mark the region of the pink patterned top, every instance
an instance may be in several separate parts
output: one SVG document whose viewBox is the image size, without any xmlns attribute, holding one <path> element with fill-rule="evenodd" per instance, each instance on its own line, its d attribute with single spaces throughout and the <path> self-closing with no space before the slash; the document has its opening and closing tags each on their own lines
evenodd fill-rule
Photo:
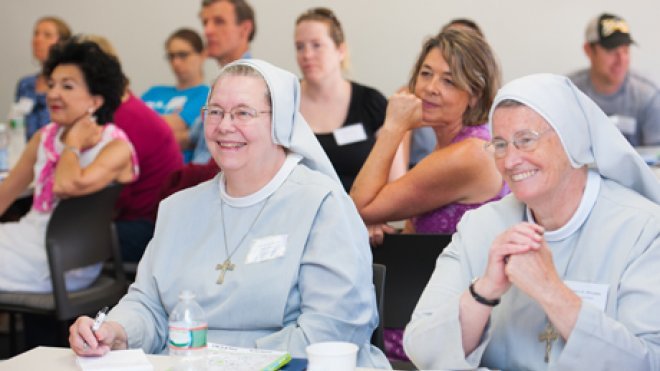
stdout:
<svg viewBox="0 0 660 371">
<path fill-rule="evenodd" d="M 64 128 L 54 123 L 50 123 L 41 129 L 41 149 L 38 154 L 34 169 L 37 176 L 35 183 L 35 189 L 33 197 L 33 209 L 43 213 L 51 212 L 55 205 L 57 200 L 53 193 L 55 167 L 64 148 L 64 144 L 60 140 L 61 135 Z M 89 165 L 104 146 L 108 143 L 116 139 L 123 140 L 131 144 L 125 133 L 113 124 L 108 123 L 104 125 L 101 140 L 97 144 L 90 148 L 86 148 L 81 151 L 80 160 L 81 167 L 85 167 Z M 139 176 L 139 168 L 135 151 L 132 148 L 132 157 L 134 180 Z"/>
<path fill-rule="evenodd" d="M 504 181 L 500 192 L 494 197 L 483 203 L 469 204 L 455 203 L 449 204 L 434 210 L 413 218 L 413 222 L 416 233 L 428 233 L 453 234 L 456 230 L 456 226 L 462 217 L 464 213 L 471 209 L 475 209 L 488 202 L 498 200 L 510 192 L 508 187 Z M 452 143 L 456 143 L 468 138 L 476 137 L 485 140 L 490 140 L 490 134 L 486 124 L 476 126 L 464 126 L 452 141 Z"/>
</svg>

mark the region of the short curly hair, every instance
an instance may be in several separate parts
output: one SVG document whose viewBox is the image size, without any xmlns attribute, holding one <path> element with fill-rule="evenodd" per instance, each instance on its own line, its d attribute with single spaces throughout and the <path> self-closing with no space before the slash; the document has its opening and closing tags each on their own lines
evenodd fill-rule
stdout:
<svg viewBox="0 0 660 371">
<path fill-rule="evenodd" d="M 124 76 L 119 62 L 115 57 L 106 53 L 95 43 L 87 41 L 80 41 L 77 36 L 62 43 L 53 46 L 43 67 L 43 75 L 49 79 L 57 66 L 65 64 L 75 65 L 81 70 L 90 94 L 103 97 L 103 104 L 95 113 L 98 123 L 102 125 L 112 121 L 114 112 L 119 106 L 124 92 L 125 84 Z"/>
</svg>

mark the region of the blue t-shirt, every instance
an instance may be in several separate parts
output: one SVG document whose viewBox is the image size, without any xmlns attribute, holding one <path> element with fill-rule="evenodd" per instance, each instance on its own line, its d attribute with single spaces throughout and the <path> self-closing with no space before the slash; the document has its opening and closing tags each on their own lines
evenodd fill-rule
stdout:
<svg viewBox="0 0 660 371">
<path fill-rule="evenodd" d="M 200 110 L 205 103 L 210 89 L 208 85 L 200 85 L 185 89 L 180 90 L 173 86 L 154 86 L 142 95 L 142 100 L 160 115 L 165 115 L 177 113 L 190 129 L 195 121 L 200 115 Z M 189 162 L 192 156 L 192 150 L 187 150 L 183 151 L 185 163 Z"/>
</svg>

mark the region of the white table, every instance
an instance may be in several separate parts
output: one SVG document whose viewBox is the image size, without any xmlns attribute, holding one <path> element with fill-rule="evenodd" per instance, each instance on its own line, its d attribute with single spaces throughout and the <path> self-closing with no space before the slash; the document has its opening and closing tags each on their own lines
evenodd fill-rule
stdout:
<svg viewBox="0 0 660 371">
<path fill-rule="evenodd" d="M 75 362 L 76 356 L 69 348 L 43 347 L 38 347 L 31 350 L 4 361 L 0 361 L 0 371 L 44 370 L 55 371 L 78 371 L 79 369 Z M 154 371 L 165 371 L 173 367 L 174 362 L 169 356 L 163 355 L 147 355 L 147 357 L 154 367 Z M 364 368 L 357 368 L 358 371 L 375 371 L 374 369 Z"/>
<path fill-rule="evenodd" d="M 79 369 L 75 361 L 76 357 L 74 353 L 68 348 L 44 347 L 38 347 L 31 350 L 4 361 L 0 361 L 0 370 L 4 371 L 33 370 L 72 371 L 78 371 Z M 154 371 L 164 371 L 173 366 L 169 356 L 154 355 L 146 355 L 154 367 Z"/>
</svg>

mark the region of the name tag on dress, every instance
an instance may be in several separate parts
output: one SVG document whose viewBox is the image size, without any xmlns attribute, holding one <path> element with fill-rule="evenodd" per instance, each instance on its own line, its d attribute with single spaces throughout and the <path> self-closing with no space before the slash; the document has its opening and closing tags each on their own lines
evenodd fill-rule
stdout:
<svg viewBox="0 0 660 371">
<path fill-rule="evenodd" d="M 333 131 L 333 135 L 336 142 L 339 146 L 341 146 L 366 140 L 367 136 L 364 127 L 362 123 L 357 123 L 346 126 L 340 128 Z"/>
<path fill-rule="evenodd" d="M 272 236 L 268 236 L 263 238 L 255 239 L 246 257 L 245 264 L 251 264 L 275 259 L 283 256 L 286 250 L 286 246 L 288 235 L 276 235 Z"/>
<path fill-rule="evenodd" d="M 634 135 L 636 131 L 636 119 L 632 117 L 619 115 L 613 115 L 609 117 L 612 122 L 623 134 L 628 135 Z"/>
<path fill-rule="evenodd" d="M 170 113 L 176 113 L 181 112 L 187 100 L 187 96 L 176 96 L 171 99 L 168 103 L 166 107 L 166 110 Z"/>
<path fill-rule="evenodd" d="M 33 108 L 35 103 L 33 99 L 28 97 L 20 97 L 19 101 L 14 104 L 16 106 L 13 108 L 23 115 L 26 115 L 31 112 Z"/>
<path fill-rule="evenodd" d="M 606 305 L 607 295 L 609 288 L 609 284 L 601 284 L 585 282 L 572 281 L 567 280 L 563 282 L 577 295 L 585 302 L 589 303 L 604 312 Z"/>
</svg>

